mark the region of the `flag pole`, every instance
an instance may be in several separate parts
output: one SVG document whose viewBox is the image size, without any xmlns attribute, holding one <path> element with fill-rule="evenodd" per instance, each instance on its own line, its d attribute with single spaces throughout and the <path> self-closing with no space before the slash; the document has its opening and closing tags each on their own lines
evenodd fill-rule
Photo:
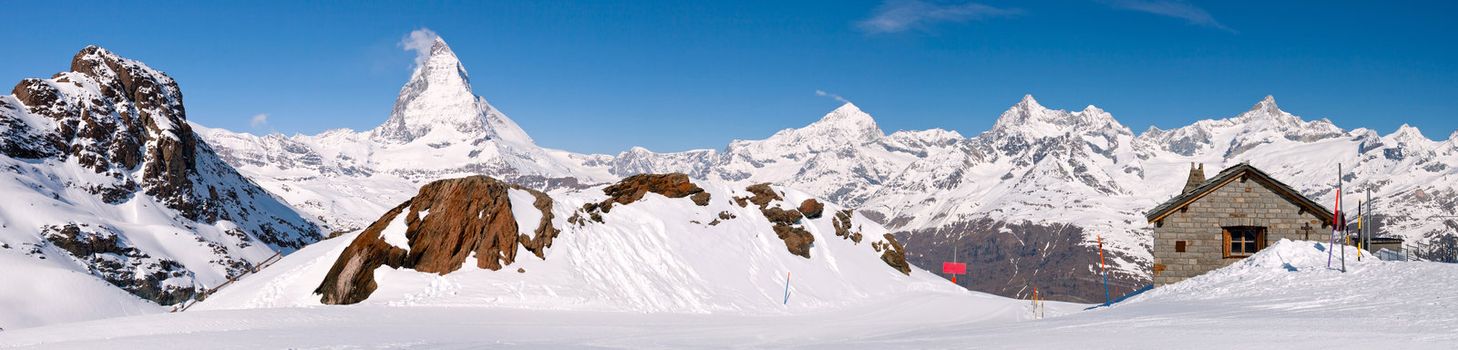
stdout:
<svg viewBox="0 0 1458 350">
<path fill-rule="evenodd" d="M 1336 208 L 1333 208 L 1335 212 L 1331 223 L 1333 232 L 1329 236 L 1329 245 L 1327 246 L 1328 258 L 1328 269 L 1331 269 L 1332 265 L 1332 258 L 1334 253 L 1332 247 L 1335 243 L 1336 235 L 1338 228 L 1341 214 L 1340 211 L 1341 185 L 1341 165 L 1339 162 L 1338 167 L 1339 171 L 1338 172 L 1335 201 Z"/>
</svg>

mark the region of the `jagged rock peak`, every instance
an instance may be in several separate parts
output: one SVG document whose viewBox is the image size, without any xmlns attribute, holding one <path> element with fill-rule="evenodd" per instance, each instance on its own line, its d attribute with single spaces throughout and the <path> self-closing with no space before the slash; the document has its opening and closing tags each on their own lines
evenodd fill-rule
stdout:
<svg viewBox="0 0 1458 350">
<path fill-rule="evenodd" d="M 1055 136 L 1074 131 L 1086 131 L 1111 128 L 1124 132 L 1128 131 L 1115 120 L 1112 115 L 1095 106 L 1090 105 L 1080 112 L 1073 112 L 1049 109 L 1039 104 L 1033 96 L 1029 94 L 1002 114 L 995 124 L 992 130 L 1007 133 L 1017 133 L 1040 137 Z"/>
<path fill-rule="evenodd" d="M 1046 107 L 1040 105 L 1033 95 L 1029 94 L 1025 94 L 1024 97 L 1013 107 L 1025 110 L 1046 110 Z"/>
<path fill-rule="evenodd" d="M 437 37 L 426 58 L 417 65 L 408 83 L 402 87 L 389 119 L 375 131 L 376 136 L 395 141 L 408 142 L 426 135 L 440 127 L 466 135 L 483 136 L 487 133 L 487 113 L 492 109 L 484 101 L 473 94 L 468 73 L 457 57 L 443 39 Z"/>
<path fill-rule="evenodd" d="M 1237 119 L 1246 121 L 1266 119 L 1267 120 L 1273 120 L 1287 124 L 1299 124 L 1301 119 L 1281 109 L 1277 104 L 1273 96 L 1268 95 L 1264 98 L 1255 104 L 1247 111 L 1237 116 Z"/>
<path fill-rule="evenodd" d="M 1281 111 L 1274 98 L 1272 95 L 1268 95 L 1253 106 L 1249 111 L 1265 111 L 1271 113 L 1273 113 Z"/>
</svg>

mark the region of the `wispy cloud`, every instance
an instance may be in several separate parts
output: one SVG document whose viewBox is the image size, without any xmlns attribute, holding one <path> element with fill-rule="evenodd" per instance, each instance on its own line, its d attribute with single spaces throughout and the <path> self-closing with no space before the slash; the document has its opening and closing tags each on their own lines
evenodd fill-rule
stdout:
<svg viewBox="0 0 1458 350">
<path fill-rule="evenodd" d="M 1228 27 L 1218 21 L 1205 10 L 1182 0 L 1100 0 L 1098 1 L 1113 8 L 1147 13 L 1184 20 L 1189 24 L 1213 28 L 1235 33 L 1234 29 Z"/>
<path fill-rule="evenodd" d="M 250 123 L 251 127 L 257 129 L 262 128 L 267 126 L 269 117 L 267 113 L 260 113 L 255 115 L 250 118 Z"/>
<path fill-rule="evenodd" d="M 857 27 L 868 33 L 894 33 L 917 29 L 925 29 L 934 24 L 948 22 L 964 22 L 989 18 L 1010 16 L 1021 14 L 1022 10 L 1007 8 L 1000 8 L 972 2 L 962 2 L 942 3 L 919 0 L 886 0 L 876 8 L 871 17 L 857 22 Z"/>
<path fill-rule="evenodd" d="M 433 31 L 427 28 L 422 28 L 412 31 L 402 39 L 398 45 L 406 51 L 414 51 L 416 54 L 415 63 L 416 67 L 423 63 L 429 56 L 434 43 L 439 36 Z"/>
<path fill-rule="evenodd" d="M 843 103 L 849 103 L 850 101 L 837 94 L 831 93 L 821 90 L 816 90 L 815 93 L 816 96 L 827 97 Z"/>
</svg>

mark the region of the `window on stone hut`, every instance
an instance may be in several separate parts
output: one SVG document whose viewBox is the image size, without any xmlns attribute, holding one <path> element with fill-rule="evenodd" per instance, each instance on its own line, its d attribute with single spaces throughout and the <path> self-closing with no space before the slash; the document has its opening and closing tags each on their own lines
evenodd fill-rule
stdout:
<svg viewBox="0 0 1458 350">
<path fill-rule="evenodd" d="M 1186 241 L 1180 240 L 1182 241 L 1176 241 L 1175 244 L 1175 251 L 1178 252 L 1186 252 Z"/>
<path fill-rule="evenodd" d="M 1265 244 L 1266 228 L 1255 226 L 1237 226 L 1233 227 L 1225 227 L 1223 231 L 1224 249 L 1224 258 L 1243 258 L 1251 255 L 1263 248 Z"/>
</svg>

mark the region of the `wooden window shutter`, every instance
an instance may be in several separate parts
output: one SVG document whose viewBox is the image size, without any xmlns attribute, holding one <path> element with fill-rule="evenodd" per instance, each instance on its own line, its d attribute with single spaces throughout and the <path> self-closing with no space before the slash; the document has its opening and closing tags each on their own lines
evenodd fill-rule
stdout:
<svg viewBox="0 0 1458 350">
<path fill-rule="evenodd" d="M 1230 245 L 1231 247 L 1231 232 L 1227 229 L 1222 229 L 1223 242 L 1222 247 L 1223 253 L 1223 257 L 1228 258 L 1231 256 Z"/>
<path fill-rule="evenodd" d="M 1175 251 L 1178 252 L 1186 252 L 1186 241 L 1180 240 L 1182 241 L 1176 241 L 1175 244 Z"/>
</svg>

